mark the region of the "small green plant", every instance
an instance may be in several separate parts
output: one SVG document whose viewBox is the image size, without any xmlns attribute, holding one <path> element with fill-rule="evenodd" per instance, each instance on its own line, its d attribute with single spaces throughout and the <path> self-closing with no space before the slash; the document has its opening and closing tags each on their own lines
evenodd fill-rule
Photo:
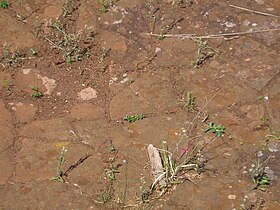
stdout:
<svg viewBox="0 0 280 210">
<path fill-rule="evenodd" d="M 197 54 L 197 58 L 196 60 L 191 62 L 191 64 L 194 68 L 198 68 L 202 66 L 205 61 L 210 58 L 218 56 L 220 54 L 220 50 L 218 48 L 214 48 L 208 45 L 207 41 L 204 41 L 200 38 L 194 38 L 196 39 L 192 39 L 197 43 L 198 47 Z"/>
<path fill-rule="evenodd" d="M 5 43 L 3 47 L 3 52 L 4 58 L 6 62 L 9 66 L 11 66 L 19 62 L 22 56 L 19 52 L 20 51 L 11 52 L 10 47 L 10 45 L 6 43 Z"/>
<path fill-rule="evenodd" d="M 187 91 L 187 93 L 186 95 L 186 91 L 183 91 L 182 95 L 181 96 L 181 100 L 180 98 L 179 103 L 183 108 L 187 108 L 188 111 L 195 111 L 195 97 L 192 96 L 192 92 L 191 91 Z"/>
<path fill-rule="evenodd" d="M 258 101 L 262 101 L 263 100 L 263 96 L 258 96 L 257 99 Z"/>
<path fill-rule="evenodd" d="M 266 116 L 264 116 L 260 119 L 262 123 L 263 124 L 259 127 L 266 128 L 270 129 L 271 128 L 270 123 L 270 119 Z"/>
<path fill-rule="evenodd" d="M 117 167 L 114 167 L 113 162 L 114 164 L 114 159 L 110 159 L 109 162 L 109 167 L 106 169 L 105 170 L 106 175 L 108 180 L 111 181 L 117 180 L 116 179 L 116 173 L 120 173 L 119 172 Z"/>
<path fill-rule="evenodd" d="M 51 177 L 51 181 L 59 181 L 64 183 L 65 181 L 63 177 L 63 175 L 62 166 L 65 161 L 65 158 L 64 158 L 66 151 L 67 151 L 65 147 L 63 147 L 60 154 L 58 161 L 59 159 L 59 161 L 56 172 L 56 176 L 52 178 Z"/>
<path fill-rule="evenodd" d="M 141 174 L 140 180 L 141 184 L 139 188 L 140 193 L 140 197 L 137 196 L 137 200 L 138 200 L 142 203 L 149 203 L 150 201 L 149 202 L 150 191 L 147 186 L 147 184 L 145 180 L 145 178 L 143 174 Z"/>
<path fill-rule="evenodd" d="M 261 191 L 265 191 L 270 184 L 270 180 L 265 171 L 265 169 L 262 164 L 261 165 L 259 158 L 256 163 L 256 164 L 251 165 L 253 166 L 252 168 L 251 175 L 254 185 L 254 189 L 260 189 Z"/>
<path fill-rule="evenodd" d="M 142 114 L 138 115 L 129 115 L 127 114 L 123 119 L 129 122 L 135 122 L 135 121 L 144 119 L 146 117 Z"/>
<path fill-rule="evenodd" d="M 108 49 L 104 46 L 102 46 L 100 50 L 99 57 L 99 67 L 101 72 L 105 72 L 106 68 L 107 70 L 108 65 L 106 65 L 106 61 L 105 63 L 107 56 L 108 58 L 109 52 L 110 50 Z"/>
<path fill-rule="evenodd" d="M 112 198 L 112 190 L 110 186 L 108 189 L 104 190 L 104 192 L 102 194 L 102 199 L 103 203 L 105 203 L 109 202 Z"/>
<path fill-rule="evenodd" d="M 86 41 L 84 40 L 90 38 L 87 33 L 91 33 L 89 29 L 87 27 L 84 31 L 80 31 L 78 32 L 73 34 L 67 33 L 67 31 L 63 24 L 62 24 L 60 20 L 56 19 L 51 25 L 52 28 L 55 29 L 55 35 L 56 33 L 55 41 L 52 41 L 48 38 L 46 38 L 50 43 L 52 46 L 62 51 L 63 53 L 64 58 L 67 63 L 71 63 L 82 60 L 82 58 L 90 56 L 88 47 L 81 48 L 82 41 Z"/>
<path fill-rule="evenodd" d="M 104 0 L 99 0 L 99 2 L 101 5 L 101 6 L 99 10 L 101 14 L 103 14 L 107 12 L 109 8 L 113 6 L 113 0 L 108 0 L 110 1 Z"/>
<path fill-rule="evenodd" d="M 33 97 L 31 98 L 38 99 L 44 96 L 44 95 L 40 90 L 39 92 L 39 88 L 35 86 L 33 87 L 32 88 L 33 92 L 31 96 Z"/>
<path fill-rule="evenodd" d="M 29 51 L 31 55 L 36 56 L 38 55 L 38 52 L 33 48 L 29 48 Z"/>
<path fill-rule="evenodd" d="M 64 0 L 63 5 L 63 17 L 67 17 L 71 16 L 71 15 L 78 7 L 76 1 L 72 0 Z"/>
<path fill-rule="evenodd" d="M 212 122 L 210 122 L 208 128 L 207 128 L 204 130 L 205 132 L 206 133 L 211 131 L 212 133 L 216 134 L 216 137 L 221 137 L 222 135 L 225 131 L 225 130 L 224 126 L 220 124 L 216 125 Z"/>
<path fill-rule="evenodd" d="M 4 80 L 3 82 L 3 86 L 6 90 L 10 90 L 11 88 L 11 82 L 13 81 L 9 80 Z"/>
<path fill-rule="evenodd" d="M 127 84 L 129 85 L 135 82 L 135 80 L 131 78 L 128 78 Z"/>
<path fill-rule="evenodd" d="M 165 37 L 165 34 L 163 29 L 157 36 L 157 39 L 162 41 Z"/>
<path fill-rule="evenodd" d="M 0 2 L 0 6 L 2 9 L 6 9 L 11 6 L 10 5 L 10 4 L 8 0 L 3 0 L 1 1 Z"/>
<path fill-rule="evenodd" d="M 42 27 L 42 23 L 41 22 L 38 18 L 37 16 L 36 19 L 34 23 L 33 22 L 33 26 L 35 33 L 36 37 L 38 37 Z"/>
</svg>

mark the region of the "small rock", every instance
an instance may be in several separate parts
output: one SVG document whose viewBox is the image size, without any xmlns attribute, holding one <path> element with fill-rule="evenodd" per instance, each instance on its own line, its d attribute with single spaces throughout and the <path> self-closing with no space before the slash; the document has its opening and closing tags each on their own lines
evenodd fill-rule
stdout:
<svg viewBox="0 0 280 210">
<path fill-rule="evenodd" d="M 228 195 L 228 199 L 232 200 L 236 199 L 236 195 Z"/>
<path fill-rule="evenodd" d="M 83 100 L 90 100 L 96 98 L 97 98 L 97 91 L 94 89 L 90 87 L 84 89 L 78 93 L 78 97 Z"/>
</svg>

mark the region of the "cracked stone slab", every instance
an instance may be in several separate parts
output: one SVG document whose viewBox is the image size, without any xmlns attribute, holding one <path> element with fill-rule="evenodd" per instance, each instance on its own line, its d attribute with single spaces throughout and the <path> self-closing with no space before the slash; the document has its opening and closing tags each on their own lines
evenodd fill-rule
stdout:
<svg viewBox="0 0 280 210">
<path fill-rule="evenodd" d="M 8 181 L 12 174 L 14 169 L 12 160 L 13 156 L 13 151 L 10 149 L 8 149 L 0 154 L 0 168 L 6 170 L 0 170 L 0 185 L 4 184 Z"/>
<path fill-rule="evenodd" d="M 0 99 L 0 131 L 1 135 L 0 148 L 0 153 L 7 148 L 12 145 L 13 141 L 12 124 L 12 116 L 10 112 L 6 109 L 4 104 Z"/>
<path fill-rule="evenodd" d="M 70 124 L 65 118 L 52 118 L 54 119 L 38 121 L 33 121 L 32 123 L 28 124 L 21 129 L 20 134 L 22 136 L 32 138 L 45 138 L 51 140 L 58 140 L 62 141 L 67 140 L 72 141 L 77 139 L 77 137 Z"/>
<path fill-rule="evenodd" d="M 24 182 L 36 180 L 50 180 L 51 178 L 56 176 L 56 172 L 59 161 L 58 160 L 61 153 L 63 146 L 66 150 L 64 157 L 65 161 L 62 165 L 62 170 L 65 172 L 71 165 L 76 163 L 79 159 L 87 154 L 91 154 L 91 149 L 81 144 L 74 143 L 65 141 L 66 142 L 42 142 L 37 139 L 23 138 L 18 146 L 20 149 L 16 157 L 15 174 L 13 180 L 17 182 Z"/>
<path fill-rule="evenodd" d="M 110 103 L 110 115 L 113 120 L 123 118 L 127 114 L 155 113 L 168 110 L 173 110 L 178 108 L 177 103 L 177 95 L 173 91 L 171 83 L 167 76 L 163 74 L 157 74 L 147 73 L 138 79 L 128 87 L 114 96 Z"/>
<path fill-rule="evenodd" d="M 92 120 L 102 118 L 104 115 L 104 111 L 102 107 L 95 105 L 84 103 L 80 104 L 79 104 L 73 107 L 70 113 L 70 116 L 75 119 L 80 120 Z"/>
<path fill-rule="evenodd" d="M 1 186 L 0 193 L 0 209 L 44 209 L 48 210 L 55 209 L 101 209 L 96 207 L 91 198 L 83 195 L 76 189 L 76 187 L 69 184 L 64 184 L 56 182 L 46 181 L 42 182 L 38 182 L 18 184 L 12 184 Z"/>
</svg>

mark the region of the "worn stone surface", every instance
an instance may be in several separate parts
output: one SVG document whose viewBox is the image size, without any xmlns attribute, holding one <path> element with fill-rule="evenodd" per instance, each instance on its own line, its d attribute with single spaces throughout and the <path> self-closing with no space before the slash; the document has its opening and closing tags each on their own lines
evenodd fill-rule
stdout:
<svg viewBox="0 0 280 210">
<path fill-rule="evenodd" d="M 75 130 L 76 130 L 81 142 L 85 143 L 83 144 L 88 144 L 95 147 L 96 148 L 102 144 L 105 141 L 108 134 L 108 130 L 106 122 L 106 120 L 100 120 L 96 121 L 83 121 L 77 122 L 74 124 Z"/>
<path fill-rule="evenodd" d="M 67 140 L 73 140 L 77 139 L 77 137 L 72 129 L 72 128 L 68 121 L 64 118 L 55 118 L 57 119 L 53 119 L 42 121 L 35 121 L 25 126 L 21 129 L 20 135 L 25 137 L 38 138 L 45 138 L 51 140 L 58 140 L 62 141 Z"/>
<path fill-rule="evenodd" d="M 78 120 L 92 120 L 102 118 L 104 115 L 104 109 L 103 109 L 99 106 L 90 104 L 82 103 L 84 104 L 79 104 L 73 107 L 70 114 L 71 117 Z"/>
<path fill-rule="evenodd" d="M 20 48 L 32 47 L 33 46 L 39 44 L 39 42 L 38 38 L 28 30 L 25 26 L 14 19 L 9 15 L 3 11 L 0 15 L 0 19 L 4 20 L 6 21 L 0 21 L 0 30 L 5 32 L 6 33 L 1 33 L 0 37 L 1 37 L 0 41 L 0 45 L 2 46 L 6 43 L 12 43 L 11 48 L 13 50 Z"/>
<path fill-rule="evenodd" d="M 21 140 L 19 147 L 20 149 L 16 158 L 15 175 L 13 178 L 14 181 L 19 182 L 40 181 L 45 180 L 49 180 L 56 176 L 56 171 L 59 163 L 59 159 L 63 145 L 66 150 L 64 155 L 65 161 L 62 165 L 62 170 L 65 172 L 69 166 L 73 164 L 77 161 L 82 157 L 90 153 L 90 149 L 80 144 L 76 144 L 69 142 L 46 142 L 35 139 L 25 138 Z"/>
<path fill-rule="evenodd" d="M 20 102 L 14 105 L 13 109 L 15 112 L 16 117 L 18 121 L 26 123 L 27 122 L 31 122 L 33 119 L 37 110 L 37 106 L 36 108 L 33 104 L 24 104 Z"/>
<path fill-rule="evenodd" d="M 132 115 L 139 114 L 143 113 L 144 114 L 160 112 L 161 111 L 172 110 L 176 109 L 177 105 L 177 99 L 172 90 L 171 85 L 169 79 L 165 75 L 159 74 L 155 74 L 147 73 L 133 83 L 127 88 L 118 93 L 112 100 L 110 104 L 110 115 L 112 119 L 116 119 L 123 118 L 127 114 Z M 126 106 L 118 106 L 122 103 L 126 100 Z"/>
<path fill-rule="evenodd" d="M 0 185 L 3 185 L 7 183 L 7 182 L 11 177 L 14 170 L 13 159 L 13 153 L 14 151 L 10 149 L 8 149 L 3 152 L 0 153 L 0 169 L 1 167 L 0 174 Z"/>
<path fill-rule="evenodd" d="M 10 146 L 12 145 L 14 140 L 13 141 L 12 123 L 12 116 L 9 112 L 5 107 L 2 101 L 0 99 L 0 119 L 1 117 L 0 126 L 1 139 L 0 144 L 0 153 L 2 152 Z"/>
<path fill-rule="evenodd" d="M 90 87 L 86 88 L 82 90 L 78 93 L 78 96 L 81 100 L 86 101 L 96 98 L 97 98 L 97 91 L 94 89 Z"/>
<path fill-rule="evenodd" d="M 79 193 L 74 186 L 67 184 L 52 182 L 50 180 L 38 183 L 15 184 L 11 184 L 1 187 L 0 195 L 0 207 L 3 209 L 54 209 L 80 208 L 82 206 L 88 209 L 101 209 L 96 207 L 90 198 Z M 45 198 L 41 200 L 35 199 L 39 195 Z M 14 200 L 15 195 L 18 199 Z"/>
</svg>

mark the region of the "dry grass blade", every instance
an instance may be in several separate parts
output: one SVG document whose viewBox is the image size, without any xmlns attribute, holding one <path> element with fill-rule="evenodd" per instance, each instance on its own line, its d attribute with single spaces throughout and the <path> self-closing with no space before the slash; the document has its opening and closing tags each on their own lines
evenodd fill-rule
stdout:
<svg viewBox="0 0 280 210">
<path fill-rule="evenodd" d="M 165 37 L 183 39 L 222 39 L 229 39 L 226 37 L 232 37 L 236 36 L 247 35 L 257 33 L 263 33 L 275 31 L 280 31 L 280 28 L 275 28 L 271 29 L 254 30 L 250 31 L 238 32 L 226 33 L 216 34 L 201 36 L 193 34 L 165 34 Z M 147 33 L 146 34 L 146 35 L 155 36 L 159 36 L 159 34 Z"/>
<path fill-rule="evenodd" d="M 235 5 L 230 5 L 232 4 L 228 5 L 231 7 L 245 11 L 247 11 L 253 13 L 262 15 L 267 16 L 278 18 L 280 18 L 280 16 L 268 13 L 258 11 L 249 9 Z"/>
</svg>

